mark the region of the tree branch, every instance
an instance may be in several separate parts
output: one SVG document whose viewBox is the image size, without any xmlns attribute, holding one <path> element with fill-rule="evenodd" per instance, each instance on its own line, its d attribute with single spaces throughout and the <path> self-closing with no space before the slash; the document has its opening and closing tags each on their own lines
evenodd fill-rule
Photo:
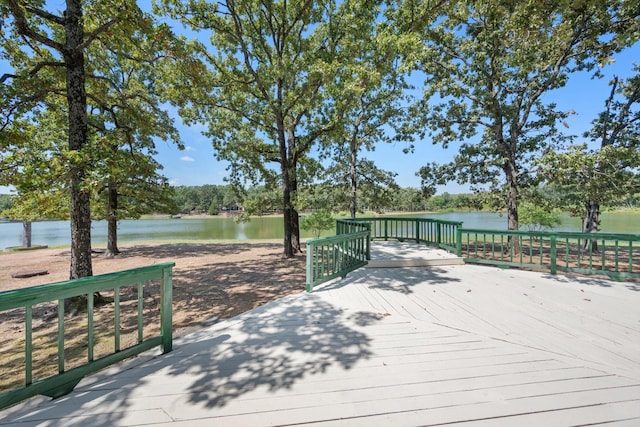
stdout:
<svg viewBox="0 0 640 427">
<path fill-rule="evenodd" d="M 59 52 L 63 52 L 64 48 L 63 44 L 57 42 L 35 31 L 29 24 L 23 11 L 16 0 L 7 0 L 8 5 L 14 18 L 16 28 L 19 34 L 30 38 Z"/>
</svg>

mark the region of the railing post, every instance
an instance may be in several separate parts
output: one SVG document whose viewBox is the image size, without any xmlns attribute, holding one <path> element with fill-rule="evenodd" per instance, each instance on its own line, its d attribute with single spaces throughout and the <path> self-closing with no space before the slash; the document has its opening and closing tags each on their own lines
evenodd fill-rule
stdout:
<svg viewBox="0 0 640 427">
<path fill-rule="evenodd" d="M 415 229 L 416 243 L 420 243 L 420 220 L 417 218 L 414 219 L 415 223 Z"/>
<path fill-rule="evenodd" d="M 457 226 L 456 231 L 456 254 L 458 257 L 462 257 L 462 228 Z"/>
<path fill-rule="evenodd" d="M 441 229 L 442 225 L 439 221 L 435 224 L 437 225 L 436 230 L 436 242 L 435 242 L 437 247 L 440 247 L 441 241 L 441 237 L 442 231 Z"/>
<path fill-rule="evenodd" d="M 551 235 L 550 248 L 550 273 L 555 275 L 557 272 L 557 236 L 555 233 Z"/>
<path fill-rule="evenodd" d="M 312 280 L 313 282 L 312 273 L 313 271 L 312 260 L 313 244 L 307 240 L 306 247 L 306 291 L 311 293 L 312 289 Z"/>
<path fill-rule="evenodd" d="M 388 240 L 388 222 L 386 218 L 384 220 L 384 239 L 385 241 Z"/>
<path fill-rule="evenodd" d="M 165 268 L 162 272 L 161 306 L 161 324 L 162 350 L 163 354 L 172 351 L 172 302 L 173 296 L 172 273 L 172 268 Z"/>
<path fill-rule="evenodd" d="M 369 261 L 371 260 L 371 253 L 370 249 L 371 245 L 371 227 L 369 224 L 369 232 L 366 237 L 366 260 Z"/>
</svg>

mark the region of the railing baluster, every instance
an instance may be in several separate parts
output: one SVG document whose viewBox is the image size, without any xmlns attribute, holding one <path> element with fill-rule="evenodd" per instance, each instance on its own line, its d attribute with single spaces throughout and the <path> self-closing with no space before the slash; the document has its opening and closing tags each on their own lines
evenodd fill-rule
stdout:
<svg viewBox="0 0 640 427">
<path fill-rule="evenodd" d="M 550 273 L 552 274 L 556 274 L 557 272 L 557 246 L 556 248 L 557 240 L 556 242 L 557 236 L 554 234 L 551 235 L 550 246 Z"/>
<path fill-rule="evenodd" d="M 62 396 L 73 389 L 73 385 L 86 375 L 157 346 L 162 346 L 163 352 L 170 351 L 172 330 L 171 319 L 172 294 L 171 289 L 171 268 L 176 264 L 170 263 L 164 263 L 156 265 L 44 285 L 2 292 L 0 299 L 0 313 L 22 307 L 25 311 L 24 326 L 24 362 L 21 362 L 19 372 L 24 371 L 24 386 L 0 393 L 0 409 L 4 408 L 34 395 L 43 394 L 52 397 Z M 95 349 L 97 337 L 95 329 L 95 317 L 98 309 L 93 302 L 96 292 L 114 290 L 116 336 L 119 336 L 119 290 L 121 286 L 130 286 L 132 282 L 140 285 L 145 281 L 158 279 L 159 275 L 164 277 L 161 292 L 160 316 L 161 322 L 161 334 L 121 350 L 117 341 L 113 352 L 100 358 L 95 358 Z M 57 303 L 57 325 L 52 325 L 57 334 L 56 342 L 51 349 L 57 351 L 57 373 L 34 379 L 34 369 L 39 377 L 41 372 L 39 364 L 38 352 L 34 353 L 33 306 L 45 303 Z M 81 363 L 71 369 L 66 370 L 65 349 L 65 325 L 65 300 L 76 297 L 87 298 L 86 304 L 87 320 L 86 325 L 87 342 L 87 357 Z M 54 364 L 51 370 L 56 371 Z M 138 332 L 142 334 L 141 327 Z"/>
<path fill-rule="evenodd" d="M 64 348 L 64 336 L 65 332 L 64 323 L 64 299 L 58 299 L 58 338 L 58 373 L 62 373 L 65 369 Z"/>
<path fill-rule="evenodd" d="M 33 353 L 33 346 L 32 319 L 33 311 L 31 305 L 27 305 L 25 313 L 25 385 L 31 385 L 33 380 L 32 376 L 33 360 L 32 361 Z"/>
<path fill-rule="evenodd" d="M 88 333 L 88 361 L 91 362 L 94 360 L 94 315 L 93 311 L 94 307 L 94 300 L 93 293 L 88 293 L 87 298 L 88 326 L 87 325 Z"/>
<path fill-rule="evenodd" d="M 121 331 L 120 325 L 121 321 L 120 302 L 120 287 L 116 287 L 114 290 L 114 346 L 115 352 L 120 352 L 120 337 Z"/>
<path fill-rule="evenodd" d="M 137 287 L 137 311 L 137 323 L 138 341 L 140 344 L 143 340 L 143 320 L 144 298 L 143 282 L 138 282 Z"/>
</svg>

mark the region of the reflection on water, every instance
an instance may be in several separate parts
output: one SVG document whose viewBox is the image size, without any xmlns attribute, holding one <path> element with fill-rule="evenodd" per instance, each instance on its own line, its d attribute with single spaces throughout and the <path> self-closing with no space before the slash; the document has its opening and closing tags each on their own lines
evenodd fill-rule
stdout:
<svg viewBox="0 0 640 427">
<path fill-rule="evenodd" d="M 186 219 L 156 219 L 124 220 L 119 222 L 118 237 L 120 242 L 148 240 L 237 240 L 260 239 L 283 239 L 283 217 L 256 217 L 247 223 L 237 223 L 233 218 L 221 217 L 202 217 Z M 466 212 L 464 213 L 441 213 L 421 215 L 423 217 L 462 221 L 465 228 L 497 229 L 501 230 L 507 228 L 506 216 L 484 212 Z M 69 221 L 45 221 L 33 223 L 32 229 L 33 237 L 33 244 L 60 245 L 69 245 L 70 241 Z M 603 232 L 640 234 L 640 214 L 606 214 L 602 215 L 601 228 Z M 22 223 L 0 223 L 0 248 L 21 245 L 22 231 Z M 95 246 L 106 245 L 107 221 L 94 221 L 92 227 L 92 240 Z M 562 219 L 562 224 L 555 229 L 561 231 L 580 231 L 581 225 L 580 219 L 564 215 Z M 314 237 L 309 233 L 302 231 L 302 238 Z"/>
</svg>

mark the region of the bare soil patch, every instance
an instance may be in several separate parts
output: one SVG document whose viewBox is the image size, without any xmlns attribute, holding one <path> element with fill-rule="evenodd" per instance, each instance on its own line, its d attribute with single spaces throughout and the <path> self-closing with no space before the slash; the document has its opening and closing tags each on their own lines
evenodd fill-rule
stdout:
<svg viewBox="0 0 640 427">
<path fill-rule="evenodd" d="M 98 247 L 93 260 L 94 274 L 101 274 L 165 262 L 176 262 L 173 273 L 174 292 L 173 307 L 174 335 L 180 336 L 202 326 L 203 322 L 214 317 L 225 319 L 257 307 L 267 302 L 290 294 L 304 291 L 305 277 L 304 255 L 289 259 L 283 257 L 282 244 L 273 242 L 250 242 L 244 243 L 153 243 L 121 245 L 122 254 L 109 258 L 100 255 Z M 68 280 L 69 275 L 69 263 L 70 253 L 68 249 L 43 249 L 41 250 L 0 254 L 0 291 Z M 11 278 L 13 273 L 46 269 L 50 274 L 21 278 Z M 5 323 L 0 322 L 0 340 Z"/>
</svg>

